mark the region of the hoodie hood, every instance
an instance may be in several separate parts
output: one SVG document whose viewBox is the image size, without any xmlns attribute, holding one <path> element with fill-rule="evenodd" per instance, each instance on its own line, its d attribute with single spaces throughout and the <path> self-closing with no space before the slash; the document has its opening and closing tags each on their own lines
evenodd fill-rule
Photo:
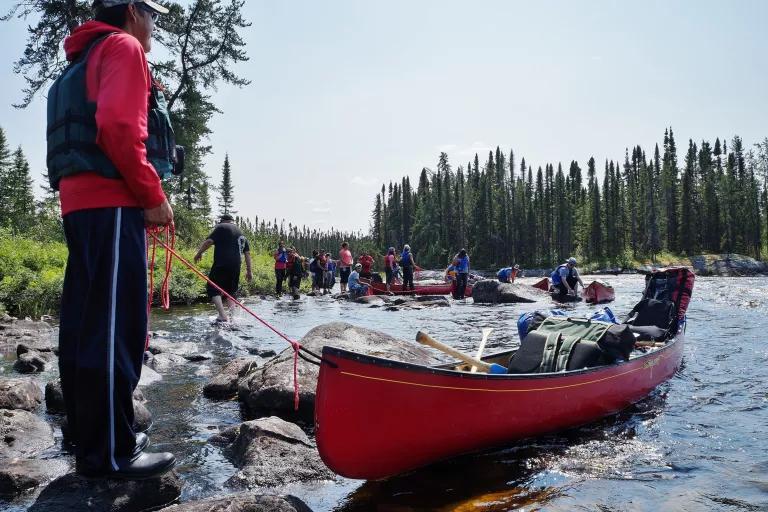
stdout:
<svg viewBox="0 0 768 512">
<path fill-rule="evenodd" d="M 95 39 L 106 34 L 116 32 L 124 32 L 119 28 L 99 21 L 91 20 L 75 28 L 71 34 L 64 41 L 64 48 L 67 60 L 72 61 Z"/>
</svg>

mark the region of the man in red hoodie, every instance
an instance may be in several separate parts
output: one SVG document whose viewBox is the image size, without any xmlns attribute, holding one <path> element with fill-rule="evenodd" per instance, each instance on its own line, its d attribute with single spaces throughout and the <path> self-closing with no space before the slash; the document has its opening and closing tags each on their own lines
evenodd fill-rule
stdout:
<svg viewBox="0 0 768 512">
<path fill-rule="evenodd" d="M 161 474 L 172 468 L 176 460 L 171 453 L 147 453 L 148 436 L 134 431 L 133 393 L 140 377 L 147 330 L 147 266 L 144 225 L 165 226 L 173 221 L 173 212 L 161 186 L 160 178 L 173 170 L 175 145 L 163 98 L 151 77 L 145 54 L 151 47 L 151 37 L 157 15 L 169 12 L 153 0 L 98 0 L 94 3 L 95 19 L 76 28 L 63 44 L 70 65 L 54 83 L 48 95 L 48 175 L 52 186 L 59 190 L 65 234 L 69 251 L 62 298 L 59 343 L 59 365 L 67 418 L 67 436 L 75 448 L 77 472 L 85 475 L 143 479 Z"/>
</svg>

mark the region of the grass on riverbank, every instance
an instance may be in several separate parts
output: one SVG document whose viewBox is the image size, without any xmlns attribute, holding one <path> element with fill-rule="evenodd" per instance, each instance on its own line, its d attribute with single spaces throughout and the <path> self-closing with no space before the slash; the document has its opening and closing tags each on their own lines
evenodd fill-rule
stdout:
<svg viewBox="0 0 768 512">
<path fill-rule="evenodd" d="M 65 267 L 68 253 L 65 243 L 55 242 L 42 242 L 0 233 L 0 315 L 4 312 L 17 317 L 29 316 L 35 318 L 48 314 L 56 314 L 60 306 Z M 174 257 L 169 289 L 171 304 L 187 304 L 207 300 L 205 282 Z M 275 290 L 274 261 L 269 253 L 253 253 L 253 283 L 245 282 L 245 264 L 241 271 L 241 295 L 269 294 Z M 155 262 L 154 303 L 158 303 L 160 290 L 165 272 L 165 251 L 158 248 Z M 206 275 L 210 269 L 213 258 L 213 250 L 208 250 L 198 267 Z M 178 252 L 191 263 L 196 248 L 177 248 Z M 304 279 L 302 289 L 306 292 L 308 288 L 308 280 Z"/>
</svg>

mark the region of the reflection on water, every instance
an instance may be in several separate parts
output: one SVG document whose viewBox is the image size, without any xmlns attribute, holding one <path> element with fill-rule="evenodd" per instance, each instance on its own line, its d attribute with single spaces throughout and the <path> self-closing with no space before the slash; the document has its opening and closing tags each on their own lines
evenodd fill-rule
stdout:
<svg viewBox="0 0 768 512">
<path fill-rule="evenodd" d="M 698 278 L 689 311 L 684 363 L 677 375 L 646 399 L 622 413 L 576 430 L 447 461 L 384 481 L 366 482 L 338 478 L 334 481 L 290 485 L 275 492 L 295 494 L 317 511 L 360 512 L 555 510 L 611 511 L 642 510 L 768 510 L 768 444 L 764 430 L 768 421 L 768 341 L 768 290 L 766 278 Z M 218 448 L 205 442 L 218 428 L 242 421 L 237 401 L 213 402 L 203 398 L 200 391 L 210 374 L 234 357 L 249 354 L 249 350 L 285 349 L 287 344 L 245 314 L 238 314 L 236 330 L 212 327 L 213 308 L 203 305 L 153 312 L 152 327 L 168 340 L 194 342 L 214 357 L 210 362 L 178 364 L 166 372 L 163 380 L 143 390 L 155 420 L 151 441 L 156 448 L 175 452 L 180 460 L 179 472 L 184 480 L 183 500 L 217 495 L 235 470 Z M 419 328 L 462 350 L 475 351 L 479 343 L 483 326 L 495 328 L 487 344 L 487 352 L 517 346 L 516 320 L 521 313 L 549 305 L 512 304 L 491 306 L 455 303 L 449 308 L 391 312 L 322 297 L 297 300 L 251 299 L 247 305 L 292 338 L 298 339 L 311 328 L 325 322 L 344 321 L 382 331 L 405 340 L 412 340 Z M 616 302 L 609 305 L 618 316 L 626 314 L 640 298 L 644 277 L 633 275 L 606 278 L 616 288 Z M 597 307 L 578 303 L 559 306 L 580 315 L 589 315 Z M 0 373 L 8 375 L 14 354 L 0 359 Z M 529 285 L 537 279 L 523 279 Z"/>
</svg>

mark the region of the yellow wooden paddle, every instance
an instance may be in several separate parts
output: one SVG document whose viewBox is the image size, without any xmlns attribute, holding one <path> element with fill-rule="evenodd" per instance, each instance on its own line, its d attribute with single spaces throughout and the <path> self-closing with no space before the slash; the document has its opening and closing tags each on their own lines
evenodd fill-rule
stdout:
<svg viewBox="0 0 768 512">
<path fill-rule="evenodd" d="M 507 374 L 507 369 L 503 366 L 493 363 L 490 364 L 466 354 L 463 353 L 432 338 L 422 330 L 417 333 L 416 340 L 420 343 L 430 346 L 439 350 L 471 365 L 476 367 L 486 373 L 501 374 Z"/>
<path fill-rule="evenodd" d="M 482 354 L 484 350 L 486 342 L 490 334 L 493 330 L 493 328 L 482 328 L 482 337 L 481 342 L 475 357 L 477 359 L 481 359 Z M 477 371 L 477 366 L 473 365 L 470 370 L 471 374 Z"/>
</svg>

